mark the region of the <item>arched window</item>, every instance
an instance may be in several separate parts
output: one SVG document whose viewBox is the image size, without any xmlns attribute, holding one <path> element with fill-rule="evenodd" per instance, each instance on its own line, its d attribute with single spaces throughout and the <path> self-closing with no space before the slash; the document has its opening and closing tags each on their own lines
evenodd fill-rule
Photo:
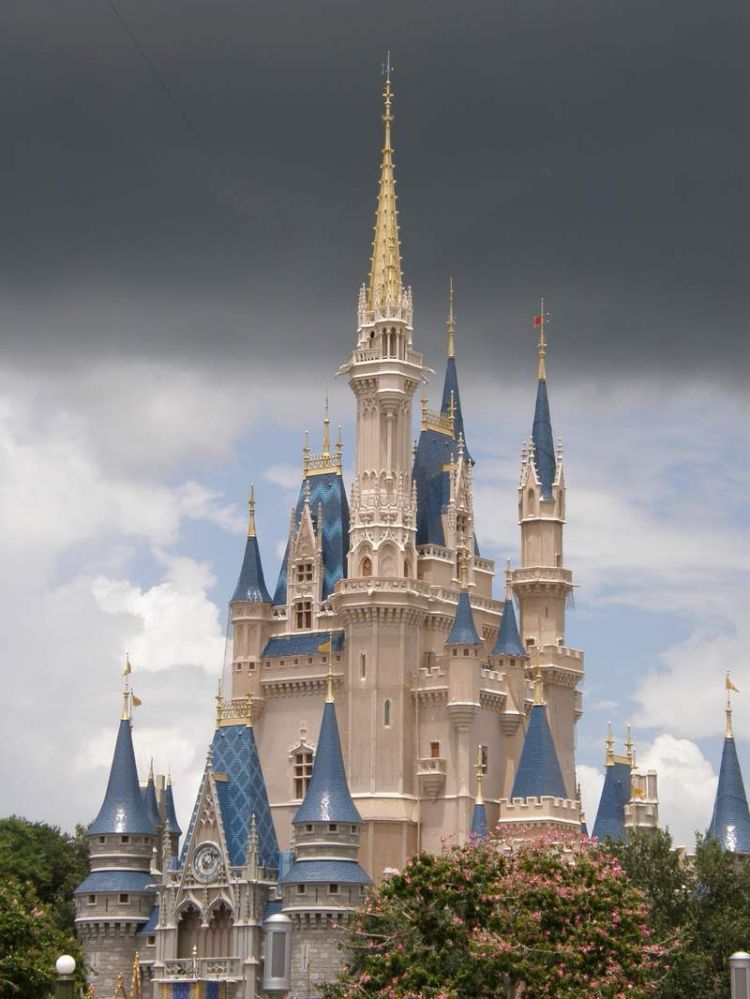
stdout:
<svg viewBox="0 0 750 999">
<path fill-rule="evenodd" d="M 314 758 L 313 749 L 303 746 L 293 753 L 293 791 L 295 799 L 300 800 L 304 798 L 312 773 Z"/>
<path fill-rule="evenodd" d="M 390 727 L 391 703 L 389 699 L 385 699 L 383 707 L 383 723 L 385 727 Z"/>
<path fill-rule="evenodd" d="M 361 575 L 364 577 L 368 577 L 372 576 L 372 562 L 369 556 L 367 556 L 362 560 L 361 569 Z"/>
<path fill-rule="evenodd" d="M 181 913 L 178 924 L 178 939 L 177 956 L 182 958 L 191 957 L 193 953 L 193 947 L 198 948 L 198 954 L 201 955 L 201 918 L 197 909 L 189 904 Z"/>
<path fill-rule="evenodd" d="M 409 579 L 410 575 L 410 564 L 408 560 L 406 560 L 404 566 L 404 577 Z"/>
<path fill-rule="evenodd" d="M 231 953 L 230 944 L 230 938 L 232 923 L 232 914 L 225 902 L 221 901 L 212 911 L 206 937 L 205 956 L 214 958 L 229 957 Z"/>
</svg>

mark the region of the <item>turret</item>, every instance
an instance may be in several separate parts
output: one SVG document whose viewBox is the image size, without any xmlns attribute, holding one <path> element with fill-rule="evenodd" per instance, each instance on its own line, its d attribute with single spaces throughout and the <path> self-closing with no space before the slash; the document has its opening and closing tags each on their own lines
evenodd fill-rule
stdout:
<svg viewBox="0 0 750 999">
<path fill-rule="evenodd" d="M 123 708 L 114 750 L 105 796 L 98 814 L 88 829 L 91 872 L 75 890 L 77 933 L 91 965 L 90 980 L 102 995 L 111 995 L 116 987 L 118 974 L 129 974 L 137 947 L 135 935 L 147 922 L 152 911 L 154 896 L 153 878 L 150 871 L 153 852 L 158 846 L 157 830 L 148 810 L 139 782 L 132 739 L 132 708 L 137 702 L 129 685 L 131 666 L 128 659 L 124 668 Z M 99 949 L 99 940 L 104 937 L 110 938 L 108 962 L 99 965 L 92 960 Z"/>
<path fill-rule="evenodd" d="M 615 842 L 625 842 L 627 834 L 625 828 L 625 808 L 631 799 L 631 774 L 634 764 L 631 741 L 628 734 L 625 755 L 617 755 L 614 751 L 614 741 L 611 722 L 608 727 L 608 735 L 606 744 L 605 777 L 598 810 L 592 833 L 593 838 L 601 840 L 610 839 Z"/>
<path fill-rule="evenodd" d="M 727 673 L 725 682 L 726 694 L 726 727 L 716 797 L 712 817 L 707 833 L 708 837 L 718 840 L 725 850 L 735 853 L 750 853 L 750 814 L 733 731 L 730 693 L 737 690 Z"/>
</svg>

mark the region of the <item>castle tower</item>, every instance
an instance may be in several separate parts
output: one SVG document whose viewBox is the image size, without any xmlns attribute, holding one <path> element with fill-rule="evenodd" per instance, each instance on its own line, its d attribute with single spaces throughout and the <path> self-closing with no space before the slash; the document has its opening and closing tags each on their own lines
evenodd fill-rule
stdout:
<svg viewBox="0 0 750 999">
<path fill-rule="evenodd" d="M 124 673 L 123 707 L 105 796 L 98 814 L 88 829 L 91 872 L 75 890 L 76 930 L 86 956 L 90 982 L 101 996 L 114 994 L 119 975 L 129 976 L 137 948 L 136 935 L 147 922 L 152 912 L 155 892 L 151 870 L 152 857 L 158 843 L 157 832 L 147 810 L 138 777 L 132 740 L 131 722 L 133 698 L 129 685 L 130 663 L 126 662 Z"/>
<path fill-rule="evenodd" d="M 279 860 L 278 846 L 253 729 L 250 698 L 244 697 L 225 701 L 218 696 L 216 727 L 180 858 L 165 864 L 158 880 L 158 918 L 154 927 L 155 953 L 152 969 L 154 999 L 181 995 L 185 982 L 231 982 L 236 999 L 257 999 L 262 976 L 261 947 L 265 909 L 275 890 Z"/>
<path fill-rule="evenodd" d="M 363 887 L 371 882 L 357 861 L 362 820 L 350 794 L 342 753 L 333 694 L 333 674 L 329 667 L 327 682 L 328 687 L 312 774 L 304 799 L 294 817 L 293 865 L 280 880 L 283 893 L 283 913 L 291 920 L 292 930 L 290 985 L 293 995 L 314 995 L 317 983 L 333 978 L 342 964 L 345 956 L 340 947 L 342 940 L 339 930 L 346 927 L 352 912 L 361 904 Z"/>
<path fill-rule="evenodd" d="M 733 732 L 730 692 L 736 690 L 727 673 L 725 684 L 727 701 L 726 706 L 726 727 L 716 797 L 711 821 L 706 836 L 719 840 L 724 849 L 734 853 L 750 853 L 750 814 Z"/>
<path fill-rule="evenodd" d="M 534 681 L 533 705 L 529 716 L 522 750 L 510 797 L 500 801 L 499 827 L 519 838 L 533 837 L 552 831 L 580 832 L 580 803 L 568 795 L 557 752 L 550 728 L 547 707 L 544 701 L 540 650 L 537 648 L 537 663 Z"/>
<path fill-rule="evenodd" d="M 565 518 L 565 484 L 561 444 L 554 447 L 546 378 L 546 342 L 544 334 L 545 313 L 542 300 L 542 311 L 534 322 L 540 328 L 537 393 L 531 440 L 522 450 L 518 500 L 519 518 L 521 529 L 521 566 L 513 573 L 513 588 L 519 600 L 521 616 L 521 633 L 525 646 L 537 646 L 541 653 L 541 668 L 550 724 L 562 771 L 568 799 L 575 798 L 574 723 L 580 714 L 580 694 L 576 689 L 583 676 L 583 657 L 581 652 L 567 648 L 565 644 L 565 609 L 573 587 L 571 571 L 563 566 L 563 533 Z"/>
</svg>

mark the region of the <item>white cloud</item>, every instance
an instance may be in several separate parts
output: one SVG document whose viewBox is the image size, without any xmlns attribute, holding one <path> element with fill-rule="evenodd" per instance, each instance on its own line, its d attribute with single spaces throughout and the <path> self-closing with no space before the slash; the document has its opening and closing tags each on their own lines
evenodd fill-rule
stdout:
<svg viewBox="0 0 750 999">
<path fill-rule="evenodd" d="M 652 769 L 657 771 L 658 782 L 660 825 L 669 828 L 676 845 L 685 845 L 692 851 L 696 831 L 705 832 L 711 817 L 718 779 L 710 762 L 706 760 L 698 746 L 690 740 L 677 738 L 668 734 L 661 734 L 641 752 L 638 761 L 639 769 L 645 770 Z"/>
<path fill-rule="evenodd" d="M 597 812 L 604 779 L 602 769 L 584 764 L 579 764 L 576 768 L 577 781 L 580 786 L 582 804 L 586 819 L 589 833 L 592 832 Z"/>
</svg>

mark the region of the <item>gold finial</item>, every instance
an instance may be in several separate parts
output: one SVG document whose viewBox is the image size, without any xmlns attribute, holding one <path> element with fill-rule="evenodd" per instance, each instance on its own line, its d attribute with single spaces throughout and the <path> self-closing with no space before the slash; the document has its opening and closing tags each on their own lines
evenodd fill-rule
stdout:
<svg viewBox="0 0 750 999">
<path fill-rule="evenodd" d="M 323 431 L 322 446 L 322 453 L 324 457 L 330 457 L 330 430 L 329 407 L 328 393 L 326 389 L 325 393 Z"/>
<path fill-rule="evenodd" d="M 447 321 L 448 335 L 448 357 L 451 358 L 455 356 L 455 327 L 454 304 L 454 297 L 453 278 L 451 277 L 449 283 L 449 312 Z"/>
<path fill-rule="evenodd" d="M 450 394 L 449 411 L 449 417 L 450 421 L 451 431 L 453 434 L 455 427 L 455 416 L 456 408 L 454 395 L 454 391 L 452 389 Z"/>
<path fill-rule="evenodd" d="M 539 326 L 540 330 L 538 348 L 538 380 L 546 380 L 546 342 L 544 334 L 545 315 L 544 308 L 544 298 L 541 298 L 541 310 L 539 316 L 535 317 L 535 324 Z"/>
<path fill-rule="evenodd" d="M 725 679 L 726 699 L 726 706 L 725 710 L 726 716 L 725 738 L 733 738 L 732 710 L 731 697 L 731 691 L 739 692 L 735 685 L 731 682 L 729 670 L 727 671 Z"/>
<path fill-rule="evenodd" d="M 129 658 L 129 654 L 126 652 L 126 657 L 122 672 L 124 678 L 123 685 L 123 704 L 121 720 L 131 720 L 131 693 L 129 685 L 129 677 L 132 671 L 132 667 Z"/>
<path fill-rule="evenodd" d="M 631 726 L 628 721 L 626 728 L 626 754 L 632 768 L 635 764 L 635 759 L 634 748 L 631 735 Z"/>
<path fill-rule="evenodd" d="M 540 705 L 544 704 L 543 693 L 543 685 L 541 667 L 541 650 L 539 645 L 536 645 L 536 665 L 534 681 L 533 702 L 534 705 Z"/>
<path fill-rule="evenodd" d="M 216 706 L 216 722 L 217 726 L 221 722 L 222 718 L 223 693 L 222 690 L 222 680 L 220 676 L 217 685 L 217 692 L 215 696 Z"/>
<path fill-rule="evenodd" d="M 381 116 L 385 127 L 384 144 L 382 154 L 376 216 L 368 294 L 368 309 L 373 310 L 377 301 L 381 305 L 398 303 L 401 296 L 401 269 L 393 159 L 393 150 L 391 145 L 392 101 L 390 52 L 383 68 L 386 76 L 384 96 L 385 113 Z"/>
<path fill-rule="evenodd" d="M 608 733 L 606 741 L 606 755 L 605 762 L 606 766 L 610 766 L 614 764 L 614 739 L 612 731 L 612 722 L 608 721 Z"/>
<path fill-rule="evenodd" d="M 512 576 L 511 561 L 509 557 L 506 559 L 505 576 L 505 600 L 509 600 L 512 599 Z"/>
<path fill-rule="evenodd" d="M 304 430 L 303 445 L 302 451 L 303 453 L 303 473 L 306 478 L 309 470 L 310 453 L 309 438 L 308 431 Z"/>
<path fill-rule="evenodd" d="M 141 987 L 139 963 L 139 952 L 136 950 L 133 960 L 131 974 L 130 999 L 141 999 Z"/>
<path fill-rule="evenodd" d="M 326 673 L 327 686 L 326 703 L 334 703 L 333 670 L 332 639 L 329 632 L 329 639 L 328 643 L 330 650 L 327 674 Z"/>
<path fill-rule="evenodd" d="M 475 772 L 477 788 L 476 792 L 475 801 L 477 805 L 484 805 L 482 785 L 485 773 L 485 769 L 482 756 L 482 747 L 478 745 L 475 766 Z"/>
<path fill-rule="evenodd" d="M 248 528 L 247 537 L 256 537 L 255 512 L 255 503 L 254 486 L 252 483 L 249 488 L 248 507 Z"/>
</svg>

